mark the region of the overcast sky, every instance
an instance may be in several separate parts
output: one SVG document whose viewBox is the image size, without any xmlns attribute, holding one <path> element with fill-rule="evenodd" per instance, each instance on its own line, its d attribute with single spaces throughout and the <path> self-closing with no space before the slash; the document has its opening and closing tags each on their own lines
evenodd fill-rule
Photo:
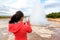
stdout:
<svg viewBox="0 0 60 40">
<path fill-rule="evenodd" d="M 31 1 L 32 0 L 0 0 L 0 15 L 4 14 L 4 13 L 8 15 L 12 15 L 13 14 L 18 10 L 27 11 L 31 9 L 30 7 L 34 6 L 33 5 Z M 46 14 L 53 12 L 60 12 L 60 0 L 40 0 L 40 2 L 41 6 L 45 7 L 43 8 Z"/>
</svg>

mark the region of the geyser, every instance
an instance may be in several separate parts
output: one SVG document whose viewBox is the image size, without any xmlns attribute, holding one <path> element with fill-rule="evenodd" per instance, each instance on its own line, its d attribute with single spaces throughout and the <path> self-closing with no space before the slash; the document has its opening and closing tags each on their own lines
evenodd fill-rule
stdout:
<svg viewBox="0 0 60 40">
<path fill-rule="evenodd" d="M 48 24 L 48 22 L 46 18 L 46 15 L 43 9 L 43 7 L 40 2 L 40 0 L 32 0 L 30 1 L 32 5 L 33 3 L 33 7 L 30 8 L 32 8 L 29 13 L 31 13 L 30 18 L 31 24 L 37 25 L 44 24 L 42 25 Z"/>
</svg>

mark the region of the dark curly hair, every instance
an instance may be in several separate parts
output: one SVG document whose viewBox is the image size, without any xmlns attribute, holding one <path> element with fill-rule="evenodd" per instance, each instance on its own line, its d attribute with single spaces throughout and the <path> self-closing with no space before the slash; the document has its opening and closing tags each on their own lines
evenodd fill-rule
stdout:
<svg viewBox="0 0 60 40">
<path fill-rule="evenodd" d="M 23 12 L 19 11 L 17 11 L 16 14 L 15 14 L 12 16 L 10 22 L 9 20 L 9 24 L 13 23 L 17 23 L 20 19 L 21 21 L 22 16 L 23 18 L 24 16 Z"/>
</svg>

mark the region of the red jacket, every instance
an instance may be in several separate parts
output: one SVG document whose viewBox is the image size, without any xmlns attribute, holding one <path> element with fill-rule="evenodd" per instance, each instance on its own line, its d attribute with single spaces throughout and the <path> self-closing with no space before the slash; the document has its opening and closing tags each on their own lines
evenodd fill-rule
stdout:
<svg viewBox="0 0 60 40">
<path fill-rule="evenodd" d="M 9 32 L 12 32 L 15 36 L 15 40 L 27 40 L 27 33 L 28 33 L 32 32 L 31 26 L 29 21 L 27 24 L 22 23 L 24 22 L 20 22 L 16 24 L 9 24 Z"/>
</svg>

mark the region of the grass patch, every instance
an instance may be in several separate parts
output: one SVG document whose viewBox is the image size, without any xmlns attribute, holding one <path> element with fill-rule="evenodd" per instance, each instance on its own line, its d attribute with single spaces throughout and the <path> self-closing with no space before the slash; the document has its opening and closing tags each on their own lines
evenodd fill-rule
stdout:
<svg viewBox="0 0 60 40">
<path fill-rule="evenodd" d="M 9 18 L 11 18 L 11 16 L 0 16 L 0 19 Z"/>
</svg>

